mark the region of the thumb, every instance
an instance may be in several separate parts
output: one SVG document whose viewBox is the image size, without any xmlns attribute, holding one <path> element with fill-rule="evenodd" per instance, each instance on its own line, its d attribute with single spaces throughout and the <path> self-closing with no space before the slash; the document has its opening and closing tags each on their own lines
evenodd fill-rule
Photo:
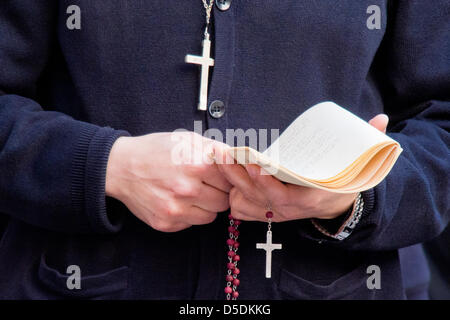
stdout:
<svg viewBox="0 0 450 320">
<path fill-rule="evenodd" d="M 389 120 L 388 116 L 385 114 L 379 114 L 373 118 L 369 121 L 369 125 L 370 124 L 377 129 L 382 132 L 385 133 Z"/>
</svg>

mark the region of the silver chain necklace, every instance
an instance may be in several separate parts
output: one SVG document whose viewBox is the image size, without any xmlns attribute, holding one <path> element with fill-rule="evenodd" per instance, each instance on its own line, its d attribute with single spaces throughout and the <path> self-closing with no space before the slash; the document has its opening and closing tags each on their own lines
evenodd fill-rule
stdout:
<svg viewBox="0 0 450 320">
<path fill-rule="evenodd" d="M 206 13 L 206 25 L 204 35 L 205 38 L 209 39 L 209 30 L 208 32 L 210 21 L 211 13 L 214 2 L 214 0 L 210 0 L 210 1 L 209 5 L 206 0 L 202 0 Z"/>
<path fill-rule="evenodd" d="M 200 87 L 199 96 L 199 100 L 197 109 L 203 111 L 207 111 L 208 91 L 209 68 L 214 66 L 214 59 L 212 59 L 210 55 L 211 45 L 209 30 L 210 21 L 214 0 L 210 0 L 209 5 L 206 0 L 202 0 L 206 13 L 206 25 L 204 33 L 204 38 L 202 44 L 203 49 L 202 56 L 197 56 L 189 54 L 185 56 L 185 62 L 187 63 L 196 64 L 201 66 Z"/>
</svg>

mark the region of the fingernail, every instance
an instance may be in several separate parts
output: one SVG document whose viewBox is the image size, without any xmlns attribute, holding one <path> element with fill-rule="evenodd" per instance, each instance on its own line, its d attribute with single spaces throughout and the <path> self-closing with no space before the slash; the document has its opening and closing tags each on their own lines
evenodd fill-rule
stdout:
<svg viewBox="0 0 450 320">
<path fill-rule="evenodd" d="M 380 115 L 388 120 L 389 120 L 389 119 L 388 115 L 383 113 L 384 114 L 380 114 Z"/>
</svg>

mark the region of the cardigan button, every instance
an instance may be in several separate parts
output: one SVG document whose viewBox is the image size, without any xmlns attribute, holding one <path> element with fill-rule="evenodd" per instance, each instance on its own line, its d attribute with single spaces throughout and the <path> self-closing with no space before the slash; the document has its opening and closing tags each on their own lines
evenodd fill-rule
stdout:
<svg viewBox="0 0 450 320">
<path fill-rule="evenodd" d="M 224 115 L 225 111 L 225 106 L 223 102 L 219 100 L 216 100 L 212 102 L 209 107 L 209 112 L 212 117 L 217 119 L 221 118 Z"/>
<path fill-rule="evenodd" d="M 224 11 L 228 10 L 230 8 L 231 4 L 231 0 L 216 0 L 215 3 L 219 10 Z"/>
</svg>

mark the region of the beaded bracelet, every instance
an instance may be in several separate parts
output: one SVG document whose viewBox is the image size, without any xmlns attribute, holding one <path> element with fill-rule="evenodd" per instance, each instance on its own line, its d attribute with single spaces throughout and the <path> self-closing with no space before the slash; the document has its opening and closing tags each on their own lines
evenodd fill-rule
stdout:
<svg viewBox="0 0 450 320">
<path fill-rule="evenodd" d="M 323 234 L 334 239 L 342 241 L 348 237 L 353 231 L 356 226 L 360 220 L 363 212 L 364 205 L 364 201 L 362 197 L 361 193 L 359 193 L 354 203 L 352 212 L 343 224 L 335 234 L 330 233 L 321 226 L 319 224 L 315 219 L 310 219 L 315 228 Z"/>
</svg>

